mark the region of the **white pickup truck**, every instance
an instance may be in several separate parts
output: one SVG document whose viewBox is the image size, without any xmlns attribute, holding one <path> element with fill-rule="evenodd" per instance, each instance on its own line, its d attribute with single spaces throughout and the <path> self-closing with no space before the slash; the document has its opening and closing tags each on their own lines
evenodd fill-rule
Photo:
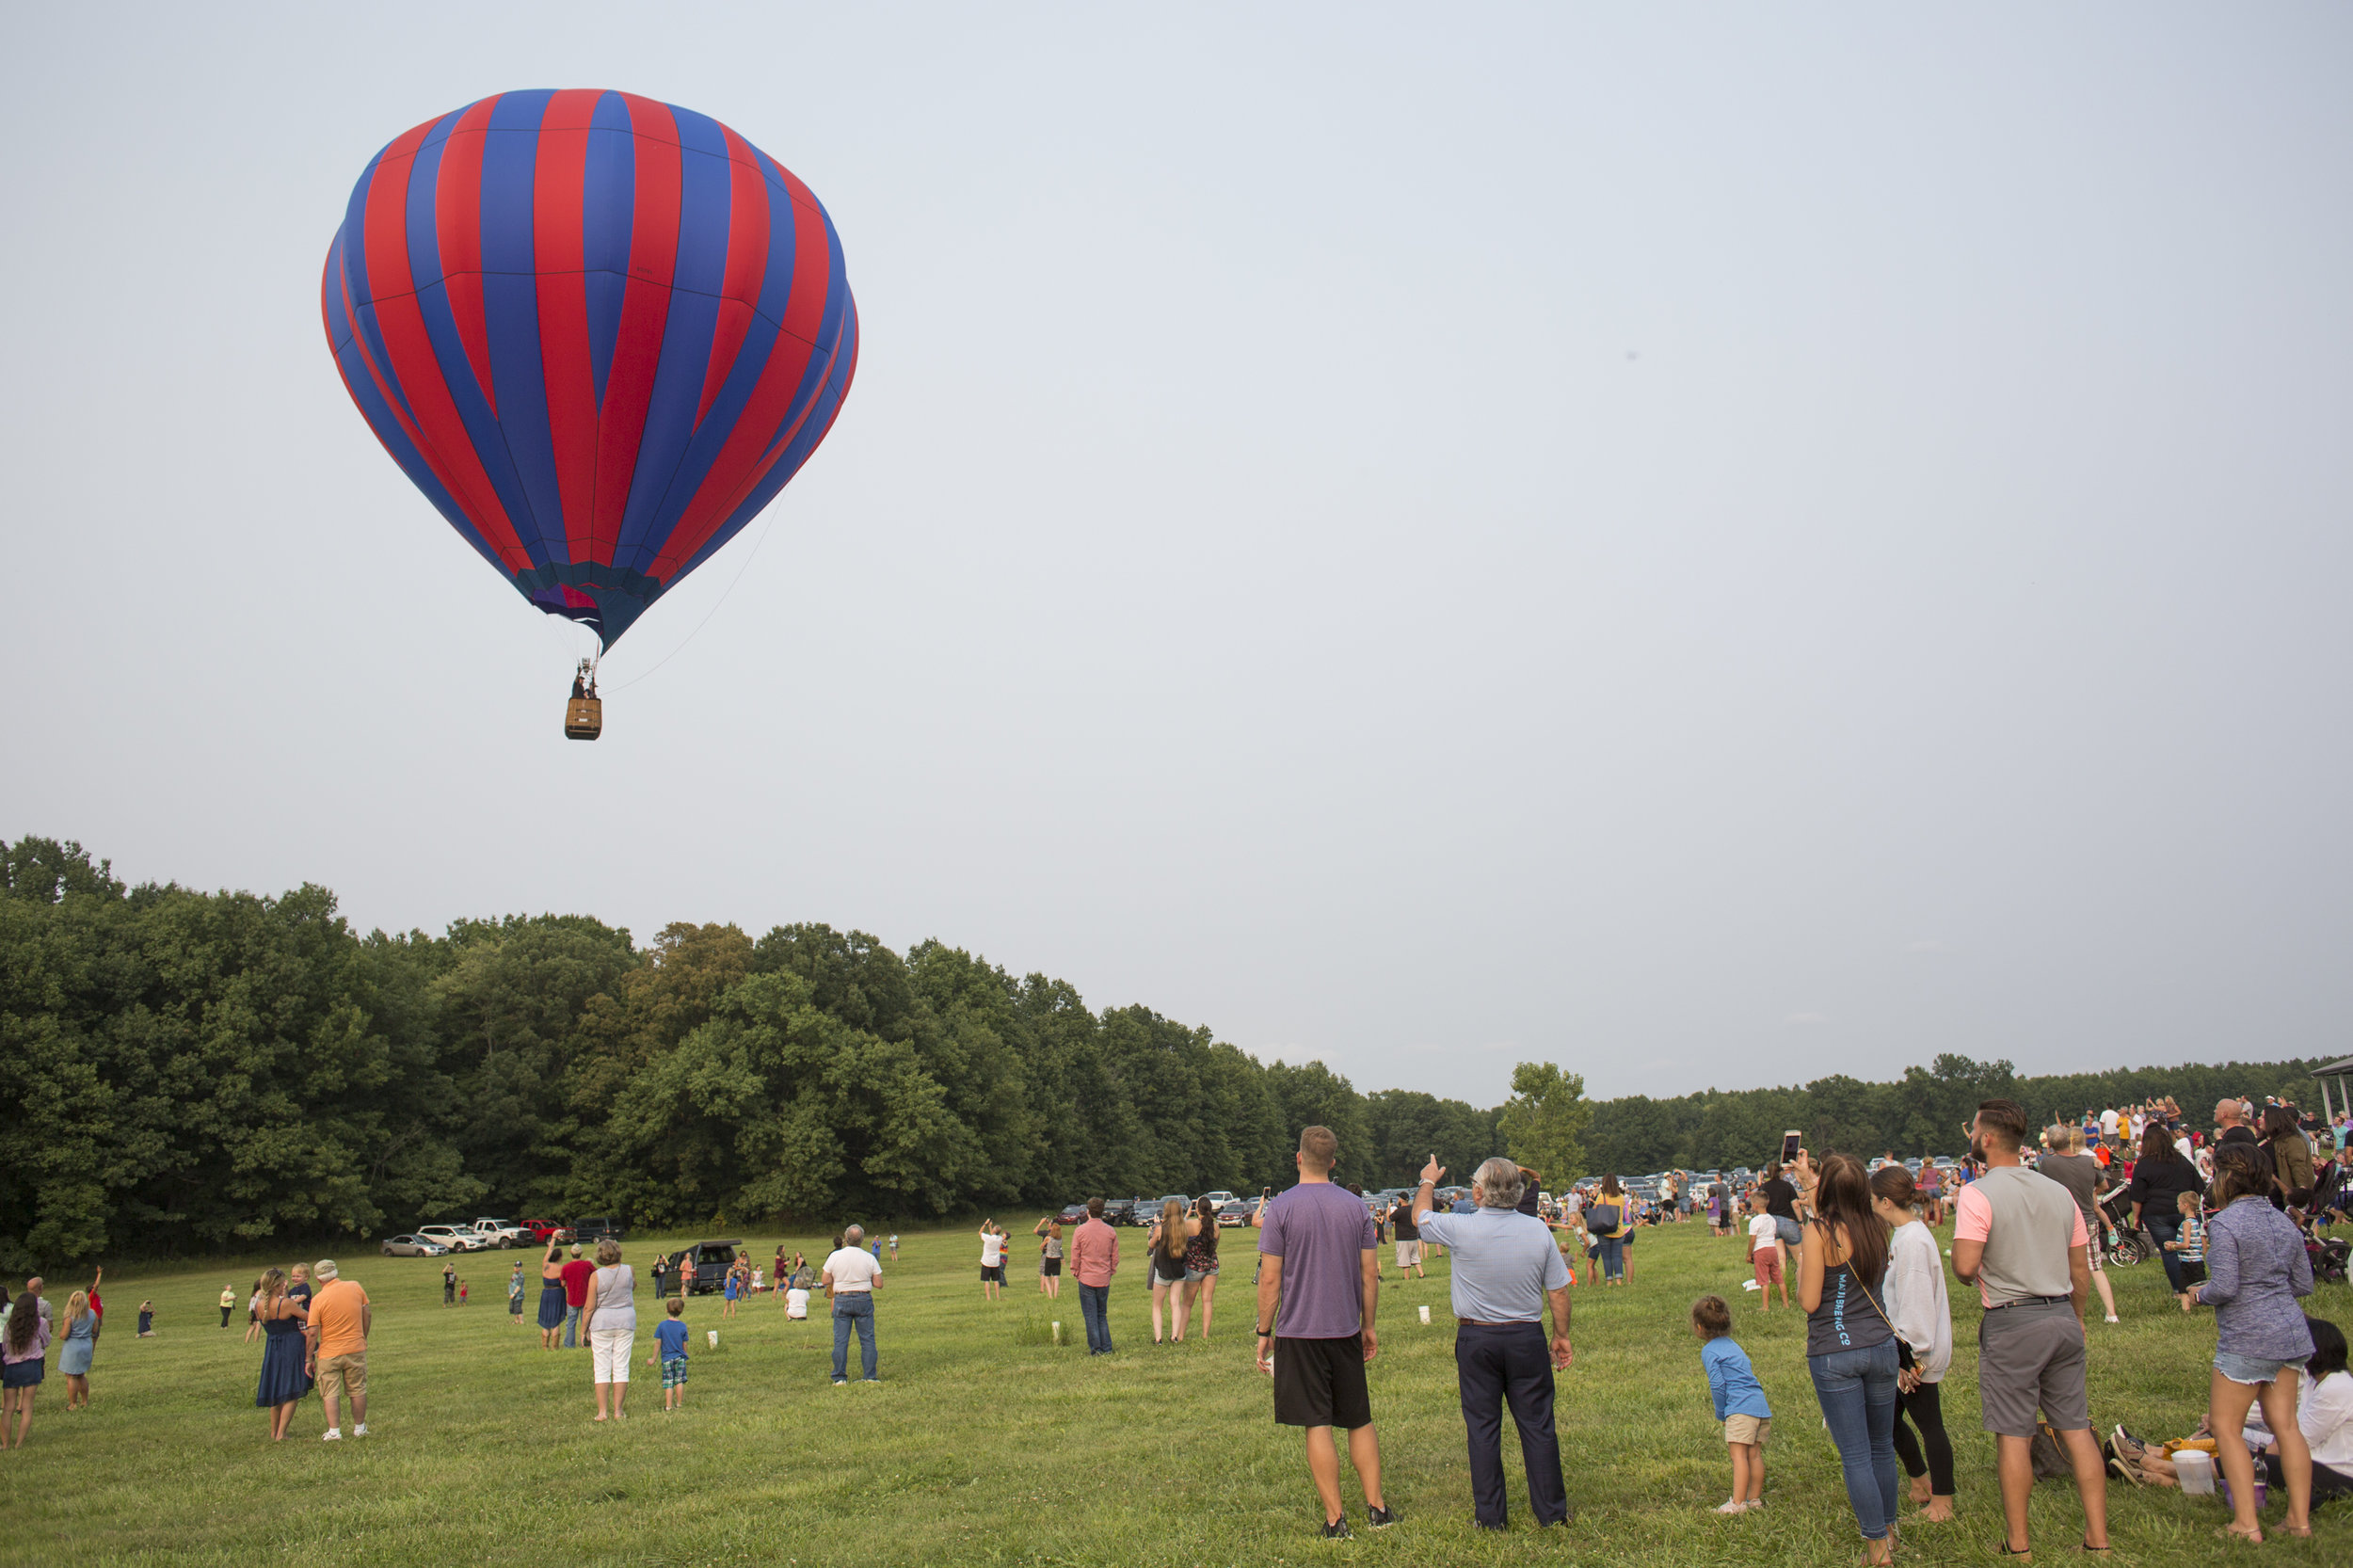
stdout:
<svg viewBox="0 0 2353 1568">
<path fill-rule="evenodd" d="M 478 1218 L 467 1229 L 481 1239 L 479 1245 L 485 1248 L 509 1248 L 527 1240 L 527 1234 L 520 1225 L 510 1220 Z"/>
</svg>

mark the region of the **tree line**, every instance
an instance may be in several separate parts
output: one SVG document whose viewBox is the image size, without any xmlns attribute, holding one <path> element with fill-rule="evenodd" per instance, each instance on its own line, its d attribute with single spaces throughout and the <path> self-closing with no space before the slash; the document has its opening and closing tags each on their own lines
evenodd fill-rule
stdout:
<svg viewBox="0 0 2353 1568">
<path fill-rule="evenodd" d="M 1554 1180 L 1588 1172 L 1756 1161 L 1787 1126 L 1822 1129 L 1817 1144 L 1952 1148 L 1962 1100 L 1985 1085 L 2073 1084 L 1948 1057 L 1891 1085 L 1833 1079 L 1796 1088 L 1587 1103 L 1577 1073 L 1524 1063 L 1507 1104 L 1488 1109 L 1408 1090 L 1362 1093 L 1320 1063 L 1266 1062 L 1140 1004 L 1093 1011 L 1068 982 L 1009 971 L 934 940 L 899 954 L 865 934 L 794 923 L 754 937 L 732 925 L 672 923 L 641 948 L 626 931 L 576 914 L 456 921 L 440 936 L 355 932 L 315 885 L 273 897 L 122 883 L 77 844 L 29 837 L 0 849 L 0 1266 L 19 1268 L 97 1254 L 186 1255 L 239 1248 L 267 1238 L 372 1237 L 454 1216 L 616 1214 L 641 1228 L 914 1217 L 1128 1195 L 1288 1185 L 1298 1128 L 1322 1122 L 1340 1136 L 1342 1180 L 1401 1186 L 1433 1152 L 1457 1174 L 1507 1149 Z M 2234 1091 L 2285 1080 L 2295 1064 L 2229 1072 Z M 2143 1076 L 2187 1100 L 2185 1068 Z"/>
</svg>

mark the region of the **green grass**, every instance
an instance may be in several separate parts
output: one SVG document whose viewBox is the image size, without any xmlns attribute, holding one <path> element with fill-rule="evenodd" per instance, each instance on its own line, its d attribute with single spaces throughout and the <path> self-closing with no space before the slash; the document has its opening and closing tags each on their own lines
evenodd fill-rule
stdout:
<svg viewBox="0 0 2353 1568">
<path fill-rule="evenodd" d="M 1213 1340 L 1154 1348 L 1136 1232 L 1112 1299 L 1116 1358 L 1086 1359 L 1075 1287 L 1042 1304 L 1020 1246 L 1003 1301 L 983 1304 L 972 1235 L 911 1232 L 877 1302 L 884 1384 L 831 1387 L 827 1322 L 788 1322 L 772 1296 L 722 1323 L 714 1298 L 697 1298 L 689 1408 L 666 1416 L 648 1368 L 653 1310 L 641 1304 L 640 1361 L 626 1423 L 595 1425 L 586 1352 L 541 1352 L 535 1328 L 509 1326 L 503 1280 L 515 1254 L 470 1258 L 472 1304 L 442 1308 L 437 1263 L 347 1252 L 343 1260 L 376 1302 L 369 1439 L 324 1446 L 317 1400 L 306 1400 L 288 1442 L 273 1448 L 251 1400 L 261 1348 L 216 1327 L 221 1285 L 248 1288 L 261 1260 L 108 1277 L 109 1321 L 93 1371 L 94 1410 L 69 1415 L 53 1370 L 26 1448 L 0 1456 L 8 1498 L 0 1560 L 249 1564 L 296 1556 L 337 1564 L 545 1563 L 636 1559 L 672 1563 L 1279 1563 L 1344 1558 L 1401 1563 L 1514 1563 L 1538 1557 L 1633 1564 L 1838 1564 L 1860 1556 L 1839 1474 L 1806 1377 L 1799 1314 L 1759 1316 L 1740 1290 L 1740 1245 L 1692 1225 L 1643 1233 L 1629 1288 L 1577 1293 L 1575 1367 L 1561 1381 L 1560 1421 L 1576 1521 L 1568 1532 L 1534 1532 L 1507 1434 L 1515 1527 L 1503 1538 L 1473 1535 L 1443 1278 L 1385 1288 L 1372 1390 L 1397 1528 L 1339 1547 L 1320 1544 L 1297 1433 L 1273 1425 L 1268 1383 L 1252 1369 L 1248 1246 L 1233 1232 Z M 2093 1416 L 2154 1435 L 2187 1432 L 2201 1410 L 2213 1321 L 2178 1313 L 2153 1264 L 2116 1272 L 2124 1324 L 2093 1326 Z M 1685 1316 L 1695 1295 L 1724 1293 L 1778 1413 L 1764 1512 L 1728 1520 L 1706 1511 L 1727 1494 L 1729 1471 Z M 1960 1522 L 1905 1530 L 1906 1562 L 1989 1561 L 1999 1528 L 1990 1441 L 1975 1429 L 1975 1308 L 1955 1290 L 1959 1351 L 1945 1399 L 1961 1459 Z M 2116 1483 L 2111 1498 L 2118 1560 L 2201 1567 L 2216 1550 L 2218 1504 Z M 2344 1563 L 2353 1552 L 2353 1512 L 2324 1509 L 2310 1544 L 2277 1538 L 2262 1551 L 2274 1563 Z M 2073 1545 L 2078 1525 L 2072 1487 L 2046 1481 L 2036 1492 L 2035 1539 L 2049 1553 Z M 2338 1285 L 2312 1304 L 2317 1315 L 2353 1321 L 2353 1294 Z M 159 1337 L 133 1336 L 140 1298 L 157 1302 Z M 625 1249 L 643 1271 L 652 1238 Z M 785 1239 L 815 1256 L 821 1238 Z"/>
</svg>

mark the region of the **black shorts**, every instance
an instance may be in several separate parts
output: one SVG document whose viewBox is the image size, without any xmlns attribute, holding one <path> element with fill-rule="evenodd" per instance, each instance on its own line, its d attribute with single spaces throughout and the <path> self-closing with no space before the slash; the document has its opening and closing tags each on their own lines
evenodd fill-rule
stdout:
<svg viewBox="0 0 2353 1568">
<path fill-rule="evenodd" d="M 1048 1277 L 1059 1276 L 1063 1271 L 1063 1259 L 1059 1257 L 1046 1256 L 1041 1258 L 1041 1274 Z"/>
<path fill-rule="evenodd" d="M 2206 1265 L 2201 1260 L 2187 1260 L 2178 1263 L 2182 1284 L 2185 1289 L 2205 1283 L 2208 1277 Z"/>
<path fill-rule="evenodd" d="M 1361 1336 L 1353 1335 L 1338 1338 L 1275 1338 L 1273 1352 L 1274 1418 L 1278 1424 L 1353 1430 L 1372 1424 Z"/>
<path fill-rule="evenodd" d="M 1006 1283 L 1004 1266 L 1000 1263 L 993 1266 L 984 1265 L 981 1269 L 981 1280 L 984 1283 L 997 1283 L 1000 1285 Z"/>
</svg>

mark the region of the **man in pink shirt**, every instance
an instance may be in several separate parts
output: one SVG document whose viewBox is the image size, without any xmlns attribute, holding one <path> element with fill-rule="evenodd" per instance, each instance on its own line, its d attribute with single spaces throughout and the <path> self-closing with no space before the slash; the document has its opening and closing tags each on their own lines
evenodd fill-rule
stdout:
<svg viewBox="0 0 2353 1568">
<path fill-rule="evenodd" d="M 1090 1355 L 1110 1354 L 1112 1349 L 1108 1321 L 1108 1290 L 1119 1261 L 1119 1244 L 1115 1230 L 1101 1218 L 1105 1201 L 1097 1196 L 1087 1201 L 1088 1217 L 1075 1231 L 1069 1250 L 1071 1271 L 1078 1282 Z"/>
<path fill-rule="evenodd" d="M 2093 1551 L 2107 1548 L 2105 1460 L 2090 1431 L 2086 1376 L 2088 1361 L 2085 1318 L 2089 1291 L 2088 1233 L 2081 1208 L 2068 1188 L 2022 1163 L 2027 1114 L 2016 1102 L 2001 1098 L 1981 1103 L 1974 1123 L 1972 1153 L 1985 1164 L 1985 1174 L 1958 1193 L 1952 1257 L 1955 1274 L 1965 1284 L 1977 1284 L 1986 1310 L 1980 1325 L 1978 1377 L 1984 1429 L 1996 1437 L 1997 1468 L 2007 1524 L 2007 1553 L 2019 1556 L 2028 1552 L 2028 1503 L 2034 1481 L 2031 1453 L 2038 1409 L 2058 1433 L 2070 1456 L 2086 1517 L 2083 1544 Z"/>
</svg>

